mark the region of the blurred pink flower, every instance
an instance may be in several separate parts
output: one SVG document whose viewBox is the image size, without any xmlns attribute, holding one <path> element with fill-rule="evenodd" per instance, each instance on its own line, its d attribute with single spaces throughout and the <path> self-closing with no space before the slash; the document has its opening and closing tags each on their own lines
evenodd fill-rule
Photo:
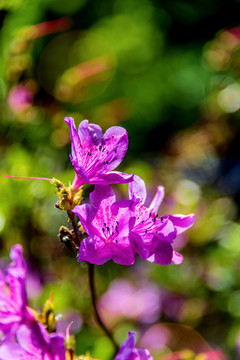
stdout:
<svg viewBox="0 0 240 360">
<path fill-rule="evenodd" d="M 137 320 L 146 323 L 152 323 L 159 319 L 161 311 L 161 294 L 159 288 L 153 284 L 143 284 L 139 286 L 133 286 L 128 280 L 118 279 L 113 282 L 106 293 L 101 298 L 99 302 L 99 308 L 106 318 L 114 320 L 123 317 Z"/>
<path fill-rule="evenodd" d="M 33 95 L 31 91 L 29 90 L 27 86 L 23 85 L 19 85 L 14 87 L 9 91 L 8 98 L 8 102 L 9 106 L 13 112 L 17 113 L 22 111 L 26 109 L 32 104 L 33 100 Z"/>
<path fill-rule="evenodd" d="M 12 261 L 8 266 L 5 273 L 0 272 L 0 329 L 3 335 L 0 345 L 0 360 L 7 360 L 14 359 L 18 360 L 22 359 L 27 360 L 65 360 L 64 338 L 60 333 L 49 334 L 44 326 L 40 322 L 36 321 L 32 311 L 28 307 L 26 291 L 26 280 L 27 270 L 25 261 L 22 254 L 22 246 L 18 244 L 13 246 L 10 253 L 10 257 Z"/>
</svg>

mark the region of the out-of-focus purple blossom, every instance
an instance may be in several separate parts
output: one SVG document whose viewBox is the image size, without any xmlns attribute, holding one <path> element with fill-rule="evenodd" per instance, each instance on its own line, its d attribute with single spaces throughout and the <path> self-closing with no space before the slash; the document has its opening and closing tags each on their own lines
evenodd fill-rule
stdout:
<svg viewBox="0 0 240 360">
<path fill-rule="evenodd" d="M 162 310 L 163 312 L 167 317 L 169 319 L 172 321 L 179 321 L 181 316 L 184 304 L 185 301 L 184 301 L 183 297 L 166 292 L 163 297 L 162 304 Z"/>
<path fill-rule="evenodd" d="M 149 207 L 147 209 L 144 205 L 146 198 L 146 187 L 144 182 L 139 176 L 134 176 L 134 181 L 129 184 L 129 200 L 132 201 L 132 209 L 135 214 L 135 222 L 132 226 L 131 231 L 131 238 L 133 239 L 135 251 L 139 254 L 142 259 L 146 259 L 156 264 L 167 265 L 171 263 L 176 264 L 180 264 L 183 258 L 182 255 L 173 250 L 172 243 L 175 238 L 180 234 L 193 225 L 195 218 L 194 213 L 186 216 L 181 214 L 175 215 L 165 215 L 158 218 L 158 210 L 164 196 L 164 188 L 160 185 Z"/>
<path fill-rule="evenodd" d="M 13 359 L 20 360 L 65 360 L 64 336 L 57 333 L 49 335 L 43 325 L 35 320 L 34 314 L 28 307 L 26 291 L 25 287 L 26 283 L 26 264 L 23 257 L 21 245 L 16 245 L 11 249 L 10 256 L 12 261 L 6 270 L 5 274 L 0 271 L 0 328 L 2 335 L 0 347 L 0 360 L 7 360 Z"/>
<path fill-rule="evenodd" d="M 8 102 L 9 106 L 13 112 L 17 113 L 22 111 L 26 109 L 32 104 L 33 100 L 33 95 L 27 86 L 21 85 L 19 85 L 14 87 L 9 91 L 8 98 Z"/>
<path fill-rule="evenodd" d="M 14 337 L 7 338 L 0 347 L 0 360 L 8 360 L 12 359 L 21 360 L 65 360 L 65 356 L 64 337 L 58 333 L 48 334 L 46 330 L 42 324 L 41 324 L 34 321 L 27 324 L 22 324 L 18 329 L 15 335 L 17 341 L 15 341 Z"/>
<path fill-rule="evenodd" d="M 118 353 L 114 359 L 115 360 L 153 360 L 148 350 L 146 349 L 136 348 L 135 345 L 135 340 L 134 336 L 135 334 L 134 332 L 130 332 L 128 333 L 128 337 L 122 344 Z"/>
<path fill-rule="evenodd" d="M 240 360 L 240 334 L 237 339 L 236 349 L 237 353 L 237 360 Z"/>
<path fill-rule="evenodd" d="M 118 279 L 113 282 L 108 290 L 101 298 L 99 302 L 99 308 L 106 318 L 114 319 L 123 317 L 132 319 L 136 319 L 144 323 L 152 323 L 159 319 L 161 311 L 161 294 L 159 288 L 153 284 L 144 284 L 140 286 L 133 286 L 129 281 L 122 279 Z"/>
<path fill-rule="evenodd" d="M 72 334 L 74 334 L 78 332 L 81 328 L 82 326 L 83 320 L 81 316 L 78 312 L 74 311 L 70 311 L 72 312 L 67 312 L 63 314 L 63 318 L 57 321 L 56 326 L 56 328 L 57 332 L 64 333 L 66 333 L 66 331 L 69 326 L 69 324 L 71 324 L 71 328 L 70 326 L 69 331 Z"/>
<path fill-rule="evenodd" d="M 161 350 L 165 348 L 169 342 L 169 340 L 171 337 L 171 332 L 165 327 L 159 324 L 155 324 L 146 331 L 142 337 L 140 341 L 140 346 L 146 347 L 150 349 L 151 352 L 157 350 Z"/>
<path fill-rule="evenodd" d="M 121 172 L 113 171 L 122 161 L 126 153 L 128 146 L 128 136 L 126 131 L 124 128 L 117 126 L 110 127 L 103 136 L 102 129 L 97 124 L 89 124 L 87 119 L 81 122 L 77 131 L 75 126 L 74 119 L 66 116 L 65 121 L 69 126 L 72 145 L 72 153 L 70 157 L 76 173 L 72 186 L 77 189 L 84 184 L 98 184 L 103 185 L 119 183 L 127 183 L 133 180 L 133 175 L 129 175 Z"/>
<path fill-rule="evenodd" d="M 0 271 L 0 329 L 6 337 L 10 333 L 15 334 L 16 330 L 21 323 L 27 319 L 25 318 L 32 318 L 26 307 L 27 305 L 27 299 L 25 287 L 26 273 L 26 264 L 23 258 L 22 253 L 22 249 L 21 245 L 16 245 L 11 249 L 10 256 L 11 260 L 12 260 L 11 264 L 7 267 L 5 275 Z"/>
<path fill-rule="evenodd" d="M 26 289 L 28 296 L 29 299 L 35 298 L 39 297 L 42 291 L 43 286 L 42 285 L 41 279 L 39 273 L 33 269 L 34 268 L 28 266 L 28 272 L 26 280 Z M 26 264 L 29 265 L 29 264 L 30 263 Z"/>
<path fill-rule="evenodd" d="M 124 206 L 120 208 L 117 214 L 114 213 L 114 204 L 116 204 L 114 190 L 109 186 L 102 186 L 96 185 L 94 191 L 89 195 L 90 203 L 77 206 L 72 211 L 79 216 L 82 226 L 89 236 L 81 242 L 79 253 L 78 261 L 87 261 L 94 264 L 100 265 L 112 259 L 115 262 L 124 265 L 130 265 L 134 263 L 135 257 L 129 234 L 129 225 L 131 217 L 133 214 L 130 208 L 130 202 L 124 202 Z"/>
</svg>

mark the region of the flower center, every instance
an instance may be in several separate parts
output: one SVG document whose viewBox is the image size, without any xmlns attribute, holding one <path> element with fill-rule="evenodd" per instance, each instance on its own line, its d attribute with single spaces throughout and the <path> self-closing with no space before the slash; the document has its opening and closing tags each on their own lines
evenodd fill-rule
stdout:
<svg viewBox="0 0 240 360">
<path fill-rule="evenodd" d="M 114 239 L 115 238 L 118 236 L 119 232 L 118 228 L 119 226 L 119 222 L 116 220 L 114 224 L 110 225 L 106 223 L 104 223 L 104 226 L 102 228 L 102 233 L 106 243 L 112 242 Z M 115 242 L 119 242 L 116 239 L 115 240 Z"/>
</svg>

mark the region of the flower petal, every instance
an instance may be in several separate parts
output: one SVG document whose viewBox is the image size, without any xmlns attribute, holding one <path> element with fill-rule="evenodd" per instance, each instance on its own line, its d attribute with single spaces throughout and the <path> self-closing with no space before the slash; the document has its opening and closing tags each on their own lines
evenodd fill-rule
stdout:
<svg viewBox="0 0 240 360">
<path fill-rule="evenodd" d="M 102 143 L 105 148 L 106 146 L 106 151 L 107 155 L 106 159 L 108 162 L 107 171 L 114 170 L 122 161 L 127 151 L 128 145 L 128 136 L 127 132 L 124 128 L 117 126 L 113 126 L 113 127 L 108 128 L 103 137 L 103 141 Z"/>
<path fill-rule="evenodd" d="M 103 135 L 101 127 L 95 124 L 89 124 L 88 120 L 83 120 L 80 124 L 78 129 L 78 133 L 81 145 L 84 148 L 86 148 L 94 146 L 98 146 L 101 144 Z"/>
<path fill-rule="evenodd" d="M 36 360 L 36 358 L 29 354 L 26 354 L 24 350 L 16 343 L 15 343 L 13 339 L 7 339 L 7 341 L 5 341 L 1 344 L 0 349 L 0 359 L 3 360 L 17 359 L 32 360 Z"/>
<path fill-rule="evenodd" d="M 175 215 L 168 215 L 168 219 L 172 222 L 177 232 L 177 235 L 181 234 L 183 232 L 193 225 L 193 224 L 195 220 L 195 216 L 194 214 L 186 215 L 179 214 Z"/>
<path fill-rule="evenodd" d="M 153 360 L 153 359 L 150 355 L 149 351 L 146 349 L 141 349 L 135 348 L 135 339 L 134 337 L 135 333 L 133 332 L 129 332 L 128 334 L 128 338 L 125 340 L 121 346 L 119 351 L 114 360 Z"/>
<path fill-rule="evenodd" d="M 102 229 L 108 224 L 109 228 L 115 220 L 112 215 L 111 210 L 112 205 L 116 200 L 114 192 L 112 188 L 109 185 L 103 186 L 96 185 L 94 191 L 89 195 L 90 204 L 85 204 L 77 206 L 72 210 L 79 217 L 83 227 L 86 232 L 90 235 L 96 234 L 97 236 L 102 237 Z"/>
<path fill-rule="evenodd" d="M 131 239 L 133 244 L 134 250 L 142 259 L 146 259 L 150 256 L 149 251 L 146 247 L 146 245 L 143 240 L 143 239 L 139 234 L 135 232 L 131 232 Z"/>
<path fill-rule="evenodd" d="M 155 237 L 154 241 L 155 245 L 155 248 L 152 255 L 147 260 L 153 263 L 158 264 L 165 266 L 171 264 L 171 262 L 173 255 L 173 250 L 172 245 L 168 242 L 164 241 L 160 241 L 162 240 L 156 236 Z"/>
<path fill-rule="evenodd" d="M 176 232 L 175 228 L 172 223 L 171 221 L 167 220 L 162 223 L 162 227 L 159 227 L 158 230 L 157 238 L 159 238 L 164 241 L 171 242 L 175 239 L 177 235 Z"/>
<path fill-rule="evenodd" d="M 54 333 L 49 335 L 51 344 L 51 353 L 53 357 L 51 358 L 54 360 L 65 360 L 65 354 L 64 337 L 60 334 Z"/>
<path fill-rule="evenodd" d="M 158 186 L 157 191 L 149 207 L 149 210 L 152 211 L 156 214 L 158 213 L 158 210 L 161 204 L 164 197 L 165 191 L 164 187 L 162 186 Z"/>
<path fill-rule="evenodd" d="M 10 295 L 11 299 L 17 304 L 18 309 L 20 309 L 27 304 L 27 297 L 25 287 L 26 271 L 26 264 L 24 259 L 22 255 L 22 246 L 18 244 L 13 246 L 10 253 L 10 257 L 12 261 L 8 267 L 6 273 L 6 281 L 9 285 Z"/>
<path fill-rule="evenodd" d="M 73 189 L 79 190 L 78 189 L 84 184 L 89 184 L 90 182 L 88 175 L 82 166 L 79 165 L 77 160 L 76 158 L 72 158 L 70 154 L 70 158 L 75 170 L 76 174 L 72 185 Z"/>
<path fill-rule="evenodd" d="M 82 154 L 81 149 L 81 145 L 77 130 L 75 125 L 74 120 L 72 117 L 65 117 L 64 120 L 67 124 L 69 126 L 70 132 L 71 143 L 72 157 L 75 158 L 80 159 Z"/>
<path fill-rule="evenodd" d="M 135 262 L 135 258 L 133 250 L 131 245 L 129 241 L 129 237 L 117 237 L 116 239 L 112 241 L 111 246 L 112 256 L 112 260 L 116 263 L 127 266 L 131 265 Z"/>
<path fill-rule="evenodd" d="M 179 253 L 175 251 L 173 251 L 173 254 L 171 263 L 177 265 L 181 264 L 183 260 L 183 256 Z"/>
<path fill-rule="evenodd" d="M 79 263 L 81 261 L 87 261 L 92 264 L 101 265 L 110 260 L 111 260 L 112 256 L 111 248 L 103 240 L 95 238 L 92 238 L 88 237 L 81 242 L 78 259 Z"/>
<path fill-rule="evenodd" d="M 91 179 L 90 182 L 91 184 L 106 185 L 110 184 L 127 183 L 131 182 L 133 180 L 134 174 L 128 174 L 116 171 L 110 171 L 112 172 L 99 174 L 95 177 L 94 175 Z"/>
<path fill-rule="evenodd" d="M 145 202 L 147 193 L 146 192 L 146 187 L 145 183 L 139 176 L 135 175 L 133 180 L 129 185 L 128 189 L 129 195 L 129 199 L 134 201 L 137 205 L 139 202 L 142 206 Z"/>
</svg>

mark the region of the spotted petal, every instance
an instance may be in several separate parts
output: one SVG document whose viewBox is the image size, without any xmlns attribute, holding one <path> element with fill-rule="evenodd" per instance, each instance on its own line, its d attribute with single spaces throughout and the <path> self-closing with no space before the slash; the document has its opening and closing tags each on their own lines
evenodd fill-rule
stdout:
<svg viewBox="0 0 240 360">
<path fill-rule="evenodd" d="M 106 147 L 106 152 L 108 156 L 108 165 L 107 169 L 108 171 L 113 170 L 121 163 L 127 151 L 128 145 L 128 136 L 127 132 L 124 128 L 117 126 L 113 126 L 113 127 L 108 128 L 103 137 L 103 146 Z"/>
<path fill-rule="evenodd" d="M 115 200 L 115 195 L 113 189 L 109 186 L 102 186 L 96 185 L 94 191 L 89 195 L 90 204 L 84 204 L 76 207 L 72 210 L 79 217 L 82 224 L 86 232 L 90 235 L 96 235 L 99 237 L 103 237 L 102 230 L 106 225 L 111 226 L 114 220 L 111 211 L 111 207 Z"/>
<path fill-rule="evenodd" d="M 106 185 L 116 183 L 124 183 L 132 181 L 133 175 L 129 175 L 122 173 L 109 173 L 113 170 L 121 163 L 126 153 L 128 145 L 128 136 L 126 130 L 119 126 L 115 126 L 108 129 L 103 136 L 100 126 L 93 124 L 89 124 L 87 119 L 80 123 L 77 133 L 73 118 L 68 117 L 64 119 L 69 126 L 72 145 L 72 156 L 70 157 L 76 173 L 76 176 L 73 183 L 73 187 L 76 189 L 85 183 Z"/>
</svg>

